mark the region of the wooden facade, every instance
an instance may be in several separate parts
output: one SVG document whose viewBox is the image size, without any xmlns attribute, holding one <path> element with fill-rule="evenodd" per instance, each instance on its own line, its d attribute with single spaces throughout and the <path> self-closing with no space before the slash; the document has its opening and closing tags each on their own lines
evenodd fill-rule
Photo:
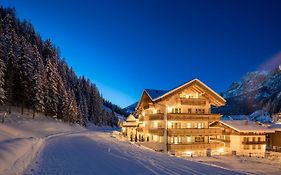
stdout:
<svg viewBox="0 0 281 175">
<path fill-rule="evenodd" d="M 197 78 L 169 91 L 153 90 L 144 90 L 135 112 L 138 119 L 138 124 L 136 130 L 136 141 L 146 146 L 158 151 L 168 152 L 176 154 L 182 154 L 205 155 L 208 150 L 216 151 L 225 145 L 220 142 L 209 139 L 212 136 L 221 135 L 221 130 L 217 128 L 210 128 L 209 124 L 214 121 L 218 121 L 222 115 L 218 114 L 211 114 L 211 106 L 221 106 L 225 104 L 225 100 L 199 80 Z"/>
</svg>

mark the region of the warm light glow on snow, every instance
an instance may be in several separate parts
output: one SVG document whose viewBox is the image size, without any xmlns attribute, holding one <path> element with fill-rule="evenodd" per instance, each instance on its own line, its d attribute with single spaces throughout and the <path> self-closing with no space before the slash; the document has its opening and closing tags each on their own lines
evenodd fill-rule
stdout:
<svg viewBox="0 0 281 175">
<path fill-rule="evenodd" d="M 217 150 L 219 153 L 223 153 L 224 152 L 224 148 L 221 148 Z"/>
</svg>

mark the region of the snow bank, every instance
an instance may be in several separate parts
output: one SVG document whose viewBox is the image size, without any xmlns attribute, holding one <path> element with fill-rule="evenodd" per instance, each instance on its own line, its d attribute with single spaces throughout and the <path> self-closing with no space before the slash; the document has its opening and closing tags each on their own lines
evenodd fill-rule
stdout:
<svg viewBox="0 0 281 175">
<path fill-rule="evenodd" d="M 4 175 L 15 174 L 21 174 L 27 167 L 31 162 L 36 155 L 44 145 L 46 139 L 57 135 L 85 131 L 86 129 L 78 125 L 69 125 L 60 121 L 49 119 L 43 116 L 32 119 L 31 117 L 12 114 L 14 115 L 8 115 L 4 122 L 6 123 L 0 124 L 0 174 L 6 174 Z"/>
<path fill-rule="evenodd" d="M 10 141 L 5 141 L 0 143 L 0 163 L 1 161 L 0 170 L 0 174 L 21 174 L 27 167 L 31 162 L 36 155 L 36 154 L 43 144 L 45 140 L 38 138 L 17 138 L 19 139 L 8 140 Z"/>
</svg>

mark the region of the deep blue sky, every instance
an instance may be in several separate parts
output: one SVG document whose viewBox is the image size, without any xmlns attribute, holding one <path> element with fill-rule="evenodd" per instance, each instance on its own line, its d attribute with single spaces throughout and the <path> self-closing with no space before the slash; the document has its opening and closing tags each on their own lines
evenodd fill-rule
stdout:
<svg viewBox="0 0 281 175">
<path fill-rule="evenodd" d="M 31 22 L 44 39 L 50 38 L 61 49 L 61 54 L 74 69 L 78 75 L 84 75 L 96 83 L 104 97 L 123 107 L 128 105 L 138 100 L 144 88 L 170 89 L 193 78 L 199 78 L 216 91 L 220 92 L 226 90 L 233 81 L 237 81 L 247 72 L 270 67 L 278 66 L 270 63 L 281 62 L 281 55 L 272 62 L 273 57 L 281 51 L 281 1 L 241 0 L 208 1 L 198 0 L 191 1 L 139 0 L 114 0 L 110 1 L 104 0 L 96 1 L 92 0 L 0 0 L 0 4 L 16 8 L 18 16 Z"/>
</svg>

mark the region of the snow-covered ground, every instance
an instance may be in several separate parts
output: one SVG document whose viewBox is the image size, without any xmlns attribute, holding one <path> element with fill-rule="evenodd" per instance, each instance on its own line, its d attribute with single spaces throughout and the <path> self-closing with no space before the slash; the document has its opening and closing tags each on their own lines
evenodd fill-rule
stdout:
<svg viewBox="0 0 281 175">
<path fill-rule="evenodd" d="M 44 117 L 36 117 L 34 120 L 30 117 L 22 116 L 14 114 L 7 117 L 4 124 L 0 123 L 0 175 L 19 174 L 23 172 L 36 156 L 37 152 L 42 148 L 44 144 L 46 139 L 58 135 L 69 133 L 85 131 L 86 129 L 78 125 L 71 126 L 67 124 L 51 119 Z"/>
<path fill-rule="evenodd" d="M 7 123 L 0 125 L 0 174 L 6 175 L 13 174 L 38 175 L 71 174 L 81 174 L 85 175 L 100 174 L 187 174 L 243 174 L 250 172 L 261 174 L 273 174 L 279 171 L 276 165 L 261 163 L 257 164 L 255 161 L 249 160 L 243 162 L 239 161 L 234 164 L 244 165 L 246 168 L 229 165 L 236 161 L 231 157 L 224 159 L 230 159 L 229 163 L 222 164 L 226 161 L 221 158 L 195 158 L 188 160 L 167 155 L 167 154 L 155 152 L 146 148 L 137 146 L 119 138 L 117 132 L 112 132 L 112 128 L 102 128 L 91 126 L 87 129 L 81 127 L 77 125 L 71 126 L 61 122 L 49 119 L 43 118 L 32 119 L 13 116 L 9 118 Z M 264 172 L 256 171 L 254 167 L 258 165 L 264 168 Z M 211 159 L 222 159 L 222 163 L 217 163 Z M 205 161 L 206 163 L 198 162 Z"/>
<path fill-rule="evenodd" d="M 145 175 L 154 174 L 239 174 L 241 173 L 220 168 L 178 158 L 165 154 L 152 151 L 127 142 L 118 140 L 112 136 L 111 132 L 105 131 L 89 131 L 81 133 L 67 135 L 60 137 L 55 137 L 49 140 L 45 147 L 39 155 L 37 160 L 31 165 L 25 173 L 27 175 L 34 175 L 40 174 L 44 175 L 51 174 L 81 174 L 85 175 L 89 174 L 106 174 L 110 175 L 125 174 L 147 174 Z"/>
<path fill-rule="evenodd" d="M 279 161 L 274 161 L 263 158 L 250 157 L 234 156 L 213 156 L 211 157 L 202 157 L 186 158 L 189 160 L 195 161 L 212 165 L 216 165 L 222 167 L 228 168 L 229 169 L 233 169 L 250 174 L 269 175 L 280 175 L 281 173 L 281 162 Z"/>
</svg>

